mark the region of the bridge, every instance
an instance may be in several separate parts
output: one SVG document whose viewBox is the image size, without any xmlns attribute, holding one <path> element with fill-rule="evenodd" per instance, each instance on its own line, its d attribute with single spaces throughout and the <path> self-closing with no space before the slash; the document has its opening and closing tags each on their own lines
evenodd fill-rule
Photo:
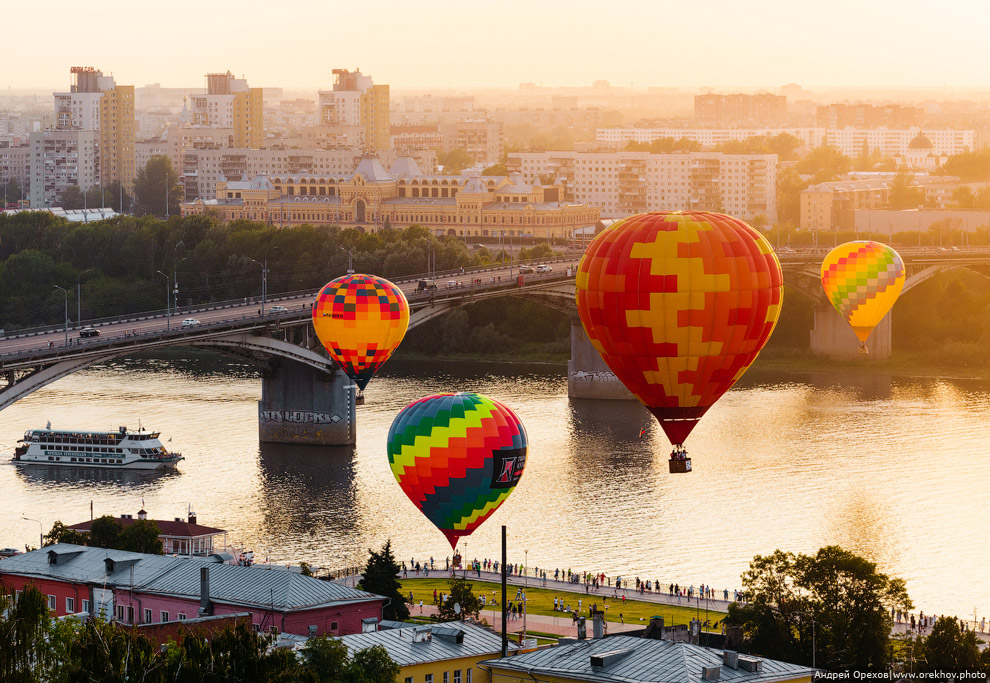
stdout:
<svg viewBox="0 0 990 683">
<path fill-rule="evenodd" d="M 269 300 L 267 310 L 254 298 L 181 309 L 170 316 L 161 310 L 131 317 L 76 323 L 71 330 L 62 326 L 17 332 L 0 340 L 0 409 L 59 379 L 91 365 L 136 352 L 175 346 L 197 347 L 232 356 L 258 367 L 262 378 L 262 398 L 259 404 L 259 433 L 262 441 L 332 444 L 355 442 L 355 387 L 329 359 L 311 329 L 311 306 L 316 290 L 279 295 Z M 571 359 L 568 365 L 568 393 L 575 398 L 631 398 L 588 341 L 578 319 L 574 302 L 574 275 L 579 255 L 552 260 L 553 272 L 519 276 L 517 268 L 496 266 L 437 275 L 437 290 L 419 290 L 419 277 L 395 281 L 410 302 L 410 329 L 461 306 L 496 297 L 510 296 L 535 301 L 566 313 L 571 321 Z M 817 353 L 837 357 L 857 355 L 858 340 L 825 298 L 820 285 L 820 260 L 828 250 L 780 251 L 785 284 L 813 300 L 815 313 L 810 347 Z M 929 249 L 903 252 L 908 275 L 905 292 L 941 272 L 955 268 L 968 268 L 990 278 L 990 250 L 950 251 Z M 889 358 L 891 333 L 889 314 L 871 336 L 868 346 L 873 359 Z M 78 330 L 89 325 L 101 331 L 99 337 L 79 338 Z M 192 317 L 199 323 L 185 326 L 179 321 Z M 270 306 L 278 305 L 286 310 L 273 313 Z"/>
</svg>

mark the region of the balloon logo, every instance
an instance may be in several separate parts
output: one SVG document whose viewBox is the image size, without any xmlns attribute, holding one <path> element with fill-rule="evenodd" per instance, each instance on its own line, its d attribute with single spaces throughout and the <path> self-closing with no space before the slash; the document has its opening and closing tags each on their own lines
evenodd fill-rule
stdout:
<svg viewBox="0 0 990 683">
<path fill-rule="evenodd" d="M 317 295 L 312 312 L 313 324 L 316 334 L 332 359 L 363 390 L 374 375 L 393 353 L 405 335 L 409 321 L 409 308 L 405 296 L 397 286 L 385 279 L 373 275 L 351 274 L 336 279 L 325 285 Z"/>
<path fill-rule="evenodd" d="M 443 533 L 454 549 L 460 537 L 469 535 L 494 513 L 514 489 L 524 471 L 527 451 L 527 436 L 524 426 L 512 410 L 498 401 L 476 393 L 436 394 L 408 404 L 395 418 L 388 433 L 387 450 L 392 472 L 402 489 L 419 510 Z"/>
<path fill-rule="evenodd" d="M 834 307 L 848 322 L 861 343 L 860 347 L 861 353 L 866 351 L 865 343 L 875 327 L 890 310 L 902 291 L 905 279 L 904 264 L 899 254 L 892 247 L 873 241 L 853 241 L 835 247 L 825 258 L 821 267 L 821 279 L 825 294 Z"/>
<path fill-rule="evenodd" d="M 577 308 L 586 333 L 610 369 L 654 415 L 677 451 L 702 416 L 743 374 L 754 361 L 775 327 L 782 300 L 782 272 L 771 246 L 761 234 L 741 220 L 710 212 L 657 212 L 632 216 L 611 226 L 595 238 L 578 267 L 576 283 Z"/>
</svg>

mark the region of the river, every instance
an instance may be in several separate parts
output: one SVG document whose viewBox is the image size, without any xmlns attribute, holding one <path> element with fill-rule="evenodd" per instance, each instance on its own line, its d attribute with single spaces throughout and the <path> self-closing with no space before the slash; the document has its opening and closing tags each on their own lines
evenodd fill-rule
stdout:
<svg viewBox="0 0 990 683">
<path fill-rule="evenodd" d="M 878 374 L 793 373 L 754 369 L 705 416 L 688 441 L 695 472 L 671 476 L 667 471 L 668 442 L 645 410 L 633 402 L 569 400 L 561 366 L 394 362 L 368 387 L 366 404 L 358 407 L 357 447 L 316 448 L 258 443 L 257 413 L 261 382 L 249 367 L 211 356 L 187 360 L 176 357 L 123 359 L 71 375 L 0 411 L 0 489 L 6 501 L 0 512 L 0 547 L 37 544 L 40 521 L 46 533 L 56 519 L 70 524 L 88 519 L 91 501 L 96 514 L 136 514 L 143 504 L 152 518 L 184 517 L 190 504 L 201 523 L 229 530 L 229 541 L 254 550 L 257 558 L 337 568 L 359 564 L 389 537 L 399 559 L 435 557 L 441 564 L 451 549 L 405 496 L 391 475 L 384 450 L 387 431 L 396 412 L 416 398 L 443 390 L 475 390 L 512 406 L 529 430 L 530 446 L 526 472 L 514 493 L 496 514 L 466 541 L 469 557 L 497 557 L 502 523 L 509 528 L 509 560 L 546 568 L 594 569 L 613 575 L 734 589 L 752 557 L 779 549 L 809 553 L 826 544 L 839 544 L 876 562 L 882 570 L 905 579 L 915 605 L 927 613 L 990 616 L 990 498 L 990 382 L 940 379 L 900 379 Z M 163 442 L 186 456 L 176 473 L 83 475 L 69 468 L 16 468 L 6 460 L 23 431 L 51 422 L 54 428 L 100 429 L 142 425 L 161 431 Z"/>
</svg>

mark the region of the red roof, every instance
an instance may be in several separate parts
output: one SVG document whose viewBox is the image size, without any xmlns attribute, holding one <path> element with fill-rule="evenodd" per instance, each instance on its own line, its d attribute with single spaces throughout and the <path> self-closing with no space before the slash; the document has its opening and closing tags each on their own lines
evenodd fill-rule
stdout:
<svg viewBox="0 0 990 683">
<path fill-rule="evenodd" d="M 150 520 L 146 520 L 155 523 L 161 531 L 161 535 L 173 537 L 185 537 L 189 538 L 226 533 L 225 529 L 220 529 L 183 521 Z M 84 532 L 90 531 L 92 520 L 68 526 L 69 529 Z M 129 526 L 138 520 L 132 517 L 119 517 L 115 520 L 123 526 Z"/>
</svg>

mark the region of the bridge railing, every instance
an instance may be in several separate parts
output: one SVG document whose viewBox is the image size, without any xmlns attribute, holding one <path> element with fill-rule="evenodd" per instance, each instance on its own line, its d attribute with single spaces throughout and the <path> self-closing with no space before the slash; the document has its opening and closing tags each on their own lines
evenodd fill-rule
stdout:
<svg viewBox="0 0 990 683">
<path fill-rule="evenodd" d="M 253 326 L 266 326 L 283 323 L 298 323 L 300 319 L 308 320 L 310 313 L 305 307 L 273 318 L 270 313 L 259 315 L 239 305 L 243 313 L 183 328 L 179 322 L 169 330 L 154 330 L 141 332 L 122 330 L 117 334 L 86 338 L 72 337 L 68 346 L 53 341 L 55 345 L 51 347 L 38 347 L 7 353 L 0 353 L 0 366 L 11 364 L 21 364 L 25 361 L 41 361 L 50 362 L 78 356 L 82 353 L 120 347 L 122 341 L 128 346 L 134 345 L 135 351 L 146 346 L 145 342 L 202 337 L 204 332 L 213 333 L 233 326 L 237 329 Z M 408 298 L 413 303 L 420 303 L 428 300 L 439 302 L 462 297 L 466 294 L 515 289 L 519 286 L 515 277 L 496 280 L 477 277 L 482 271 L 476 271 L 458 276 L 457 286 L 410 292 Z M 562 269 L 546 273 L 535 273 L 524 275 L 524 283 L 565 281 L 574 277 Z M 228 308 L 227 306 L 212 306 L 209 310 Z M 500 269 L 485 269 L 489 271 Z"/>
<path fill-rule="evenodd" d="M 165 308 L 133 314 L 124 314 L 80 321 L 69 321 L 68 330 L 75 331 L 85 327 L 102 327 L 113 324 L 132 323 L 148 320 L 168 318 L 168 313 Z M 469 274 L 491 272 L 504 269 L 507 265 L 498 263 L 476 266 L 463 269 L 453 269 L 409 275 L 393 279 L 396 284 L 405 284 L 430 279 L 451 279 L 457 275 L 465 276 Z M 261 305 L 262 299 L 260 295 L 194 305 L 180 306 L 171 312 L 172 317 L 187 317 L 193 314 L 250 305 Z M 16 339 L 53 333 L 65 330 L 66 324 L 59 324 L 20 329 L 6 334 L 0 333 L 0 339 Z M 570 262 L 580 257 L 584 252 L 577 251 L 547 259 L 534 259 L 512 262 L 513 268 L 523 265 L 552 264 Z M 315 296 L 316 290 L 310 288 L 267 295 L 265 304 L 298 298 L 304 296 Z"/>
</svg>

